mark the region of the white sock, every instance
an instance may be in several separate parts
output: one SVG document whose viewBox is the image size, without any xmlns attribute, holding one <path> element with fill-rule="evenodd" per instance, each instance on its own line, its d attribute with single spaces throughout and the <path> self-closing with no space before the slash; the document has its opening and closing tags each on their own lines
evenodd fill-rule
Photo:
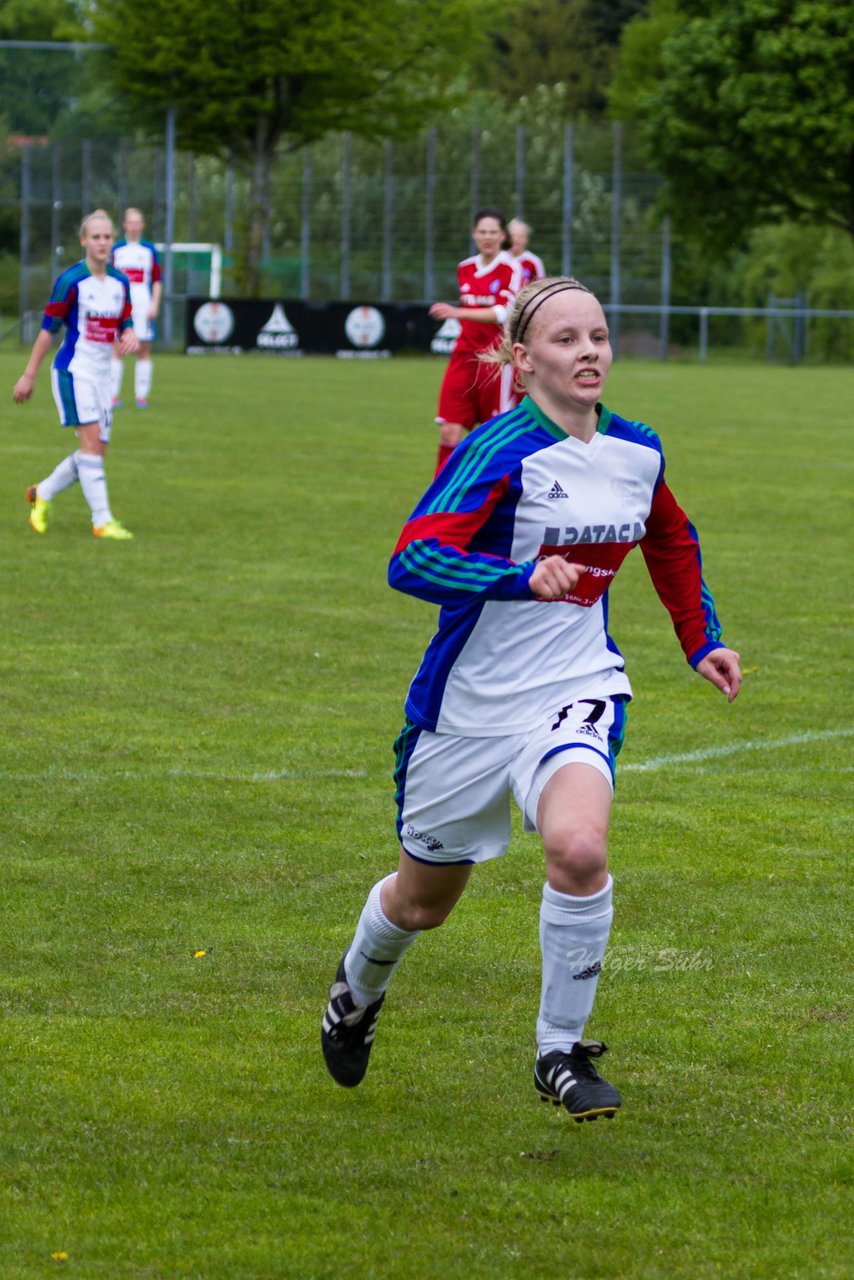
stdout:
<svg viewBox="0 0 854 1280">
<path fill-rule="evenodd" d="M 91 455 L 78 451 L 76 455 L 77 459 L 80 484 L 91 511 L 93 527 L 101 527 L 112 520 L 108 497 L 103 458 L 98 455 Z"/>
<path fill-rule="evenodd" d="M 358 1001 L 366 1005 L 375 1002 L 384 992 L 393 973 L 404 953 L 419 935 L 419 931 L 410 932 L 400 929 L 387 918 L 381 907 L 381 891 L 387 877 L 372 888 L 361 914 L 354 938 L 345 960 L 345 971 L 348 985 Z"/>
<path fill-rule="evenodd" d="M 137 401 L 147 401 L 150 392 L 153 372 L 151 358 L 143 359 L 137 358 L 135 365 L 135 397 Z"/>
<path fill-rule="evenodd" d="M 45 501 L 52 501 L 57 494 L 78 481 L 77 452 L 64 458 L 47 478 L 37 485 L 37 495 Z"/>
<path fill-rule="evenodd" d="M 115 401 L 120 399 L 124 361 L 113 356 L 111 359 L 111 389 L 112 397 Z"/>
<path fill-rule="evenodd" d="M 544 884 L 540 915 L 540 938 L 542 957 L 542 994 L 537 1026 L 537 1044 L 541 1054 L 558 1048 L 567 1051 L 583 1036 L 584 1027 L 592 1009 L 599 974 L 607 945 L 613 915 L 612 880 L 609 874 L 605 887 L 593 896 L 579 897 L 563 894 Z"/>
</svg>

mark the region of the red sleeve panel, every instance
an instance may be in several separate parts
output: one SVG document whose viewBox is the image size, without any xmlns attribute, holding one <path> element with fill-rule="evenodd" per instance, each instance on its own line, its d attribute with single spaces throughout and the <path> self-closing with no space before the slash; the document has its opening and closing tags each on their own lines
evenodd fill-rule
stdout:
<svg viewBox="0 0 854 1280">
<path fill-rule="evenodd" d="M 676 634 L 690 664 L 695 667 L 712 650 L 722 646 L 720 625 L 711 594 L 702 577 L 702 563 L 697 532 L 662 478 L 655 492 L 646 526 L 646 533 L 640 544 L 655 590 L 671 617 Z"/>
</svg>

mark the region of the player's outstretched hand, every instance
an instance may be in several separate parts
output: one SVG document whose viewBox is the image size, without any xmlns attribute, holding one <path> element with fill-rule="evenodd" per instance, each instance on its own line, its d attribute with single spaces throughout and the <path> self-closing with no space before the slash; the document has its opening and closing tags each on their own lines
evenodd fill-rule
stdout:
<svg viewBox="0 0 854 1280">
<path fill-rule="evenodd" d="M 120 355 L 125 356 L 133 354 L 139 350 L 140 344 L 135 332 L 129 328 L 122 333 L 117 342 L 117 345 Z"/>
<path fill-rule="evenodd" d="M 429 315 L 435 319 L 444 320 L 455 318 L 458 309 L 451 304 L 442 302 L 438 302 L 431 305 L 429 309 Z"/>
<path fill-rule="evenodd" d="M 722 647 L 712 651 L 696 667 L 697 672 L 712 683 L 726 695 L 730 704 L 737 697 L 742 679 L 739 654 L 727 648 Z"/>
<path fill-rule="evenodd" d="M 532 591 L 539 599 L 547 601 L 559 600 L 573 590 L 581 577 L 587 570 L 586 566 L 567 562 L 562 556 L 554 555 L 545 558 L 537 563 L 529 581 L 529 585 Z"/>
<path fill-rule="evenodd" d="M 17 381 L 13 389 L 13 399 L 18 403 L 22 403 L 29 399 L 32 394 L 34 383 L 34 377 L 25 373 Z"/>
</svg>

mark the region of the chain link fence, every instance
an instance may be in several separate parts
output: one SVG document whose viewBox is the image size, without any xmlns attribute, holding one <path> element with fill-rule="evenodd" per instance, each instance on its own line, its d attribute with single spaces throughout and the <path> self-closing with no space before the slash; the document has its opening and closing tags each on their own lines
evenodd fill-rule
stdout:
<svg viewBox="0 0 854 1280">
<path fill-rule="evenodd" d="M 674 252 L 668 225 L 654 216 L 658 180 L 638 163 L 635 137 L 619 125 L 575 127 L 547 118 L 536 126 L 481 127 L 453 117 L 403 144 L 336 135 L 309 149 L 282 154 L 273 169 L 262 272 L 264 296 L 283 299 L 425 302 L 456 296 L 456 262 L 473 251 L 469 228 L 477 208 L 492 205 L 531 224 L 531 245 L 551 272 L 576 274 L 603 299 L 620 353 L 659 356 L 697 353 L 705 359 L 715 347 L 747 347 L 765 358 L 798 361 L 810 352 L 819 323 L 841 327 L 834 340 L 843 350 L 851 342 L 853 311 L 810 311 L 807 299 L 763 299 L 764 306 L 743 309 L 737 296 L 718 307 L 673 304 Z M 239 265 L 247 230 L 248 182 L 238 169 L 222 161 L 175 152 L 151 143 L 100 132 L 55 137 L 11 135 L 0 158 L 0 334 L 31 341 L 55 275 L 80 257 L 77 229 L 83 214 L 102 206 L 118 220 L 128 205 L 140 207 L 147 219 L 146 236 L 162 243 L 171 224 L 172 242 L 214 244 L 221 249 L 221 294 L 239 295 Z M 173 256 L 165 329 L 167 339 L 183 333 L 182 299 L 211 290 L 210 257 L 187 253 Z"/>
</svg>

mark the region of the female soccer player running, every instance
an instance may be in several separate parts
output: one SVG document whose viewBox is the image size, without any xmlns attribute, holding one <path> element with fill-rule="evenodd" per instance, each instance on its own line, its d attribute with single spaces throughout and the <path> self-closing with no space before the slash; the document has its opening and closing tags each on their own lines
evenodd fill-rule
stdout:
<svg viewBox="0 0 854 1280">
<path fill-rule="evenodd" d="M 487 208 L 475 214 L 472 232 L 479 253 L 460 262 L 457 269 L 460 297 L 459 306 L 438 301 L 430 307 L 430 315 L 437 320 L 459 320 L 460 328 L 441 386 L 437 418 L 440 429 L 440 441 L 437 462 L 437 474 L 465 433 L 512 405 L 511 377 L 479 359 L 482 353 L 500 342 L 508 308 L 522 282 L 521 272 L 507 251 L 510 241 L 506 222 L 499 210 Z"/>
<path fill-rule="evenodd" d="M 497 360 L 516 371 L 528 392 L 518 407 L 473 432 L 456 450 L 407 521 L 390 562 L 391 585 L 441 607 L 437 628 L 408 692 L 405 724 L 395 746 L 400 857 L 397 870 L 373 886 L 331 988 L 321 1033 L 327 1067 L 339 1085 L 356 1086 L 364 1075 L 387 985 L 401 957 L 422 931 L 442 925 L 460 897 L 475 865 L 505 853 L 510 835 L 509 796 L 515 796 L 527 830 L 540 833 L 547 874 L 540 907 L 542 976 L 533 1084 L 543 1099 L 565 1107 L 576 1120 L 615 1115 L 621 1096 L 595 1069 L 606 1045 L 584 1038 L 612 921 L 612 881 L 606 867 L 615 760 L 621 745 L 631 691 L 623 659 L 607 632 L 606 591 L 627 553 L 638 544 L 690 665 L 733 701 L 740 687 L 739 655 L 723 645 L 711 595 L 703 582 L 697 534 L 667 486 L 660 440 L 649 428 L 609 411 L 600 399 L 612 357 L 605 317 L 596 297 L 573 279 L 553 276 L 526 286 L 516 298 Z"/>
<path fill-rule="evenodd" d="M 129 282 L 110 262 L 114 239 L 113 221 L 100 209 L 85 217 L 79 230 L 85 258 L 57 278 L 26 368 L 14 387 L 13 397 L 18 404 L 30 399 L 39 367 L 50 348 L 53 335 L 65 324 L 66 336 L 53 361 L 51 373 L 53 392 L 62 426 L 74 428 L 80 447 L 65 458 L 47 478 L 27 488 L 26 495 L 31 508 L 29 522 L 36 533 L 45 534 L 54 496 L 79 480 L 91 511 L 93 535 L 103 538 L 125 540 L 134 536 L 112 517 L 103 465 L 111 431 L 110 361 L 114 343 L 123 355 L 134 353 L 140 347 L 132 327 Z"/>
</svg>

